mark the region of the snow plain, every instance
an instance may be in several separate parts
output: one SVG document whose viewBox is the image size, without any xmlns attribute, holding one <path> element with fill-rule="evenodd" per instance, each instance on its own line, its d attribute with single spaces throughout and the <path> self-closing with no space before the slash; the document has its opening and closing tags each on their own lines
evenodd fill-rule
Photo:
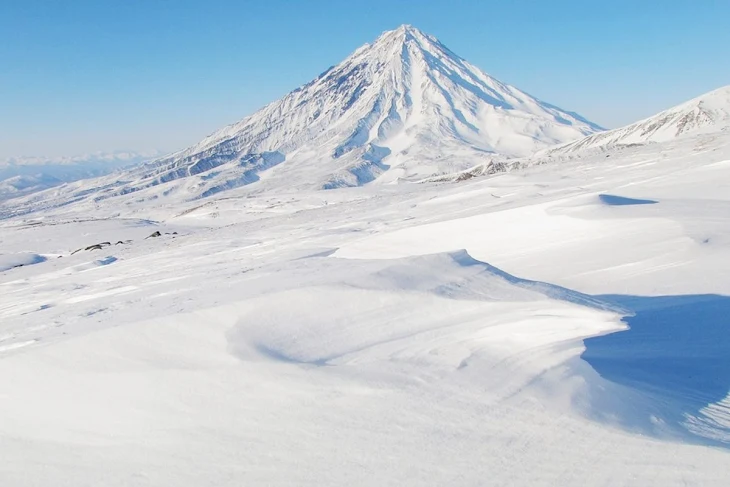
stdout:
<svg viewBox="0 0 730 487">
<path fill-rule="evenodd" d="M 190 202 L 139 203 L 67 206 L 0 222 L 0 253 L 50 256 L 45 261 L 0 272 L 0 482 L 3 486 L 284 485 L 718 485 L 730 482 L 730 280 L 730 136 L 720 133 L 632 147 L 579 160 L 456 183 L 388 185 L 294 193 L 227 193 L 224 199 Z M 70 252 L 105 240 L 112 244 L 99 250 Z"/>
</svg>

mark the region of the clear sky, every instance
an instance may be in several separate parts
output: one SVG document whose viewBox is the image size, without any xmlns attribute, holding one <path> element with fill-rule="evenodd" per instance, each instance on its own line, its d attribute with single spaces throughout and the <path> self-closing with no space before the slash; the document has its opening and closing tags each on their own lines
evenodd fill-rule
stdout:
<svg viewBox="0 0 730 487">
<path fill-rule="evenodd" d="M 730 82 L 730 0 L 614 0 L 610 1 L 368 0 L 361 2 L 325 0 L 197 0 L 0 0 L 0 157 L 25 155 L 58 156 L 105 150 L 173 150 L 192 144 L 216 129 L 240 119 L 309 80 L 385 30 L 407 22 L 435 36 L 454 51 L 492 75 L 535 96 L 609 127 L 624 125 Z"/>
</svg>

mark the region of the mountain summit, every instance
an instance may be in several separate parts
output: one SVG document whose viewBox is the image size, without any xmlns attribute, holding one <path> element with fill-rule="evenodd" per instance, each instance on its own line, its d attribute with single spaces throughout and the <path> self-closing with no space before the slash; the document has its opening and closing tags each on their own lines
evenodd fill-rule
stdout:
<svg viewBox="0 0 730 487">
<path fill-rule="evenodd" d="M 339 64 L 330 68 L 312 81 L 240 121 L 212 134 L 194 146 L 162 158 L 124 174 L 120 182 L 105 181 L 93 197 L 98 199 L 142 190 L 164 184 L 164 194 L 179 193 L 186 198 L 205 197 L 221 191 L 256 182 L 262 187 L 286 187 L 329 188 L 361 185 L 375 181 L 385 183 L 401 180 L 414 180 L 467 168 L 496 156 L 524 156 L 549 146 L 574 140 L 601 129 L 577 115 L 541 101 L 486 74 L 451 51 L 435 38 L 408 25 L 381 34 L 372 44 L 365 44 Z"/>
</svg>

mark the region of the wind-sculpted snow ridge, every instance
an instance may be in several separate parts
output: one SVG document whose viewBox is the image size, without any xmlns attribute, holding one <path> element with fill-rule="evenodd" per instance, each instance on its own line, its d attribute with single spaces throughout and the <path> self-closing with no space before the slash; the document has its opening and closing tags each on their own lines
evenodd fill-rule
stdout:
<svg viewBox="0 0 730 487">
<path fill-rule="evenodd" d="M 578 115 L 541 101 L 488 75 L 451 51 L 435 38 L 411 26 L 402 26 L 395 30 L 383 33 L 374 43 L 364 45 L 339 64 L 328 69 L 315 79 L 240 121 L 214 133 L 195 145 L 115 177 L 69 188 L 54 199 L 71 201 L 79 197 L 97 200 L 132 193 L 137 197 L 147 199 L 176 194 L 185 200 L 203 197 L 260 181 L 266 187 L 319 189 L 413 180 L 468 168 L 499 155 L 513 157 L 528 155 L 540 149 L 577 139 L 602 129 Z"/>
<path fill-rule="evenodd" d="M 425 261 L 424 266 L 434 265 L 430 261 L 446 257 L 462 268 L 473 267 L 480 270 L 478 274 L 502 281 L 507 285 L 541 294 L 548 298 L 564 301 L 584 306 L 607 311 L 621 312 L 625 309 L 611 303 L 582 293 L 552 284 L 524 279 L 512 275 L 485 262 L 474 259 L 465 249 L 446 253 L 443 257 L 439 255 L 416 257 L 410 258 L 415 262 Z M 449 286 L 440 289 L 448 295 Z"/>
</svg>

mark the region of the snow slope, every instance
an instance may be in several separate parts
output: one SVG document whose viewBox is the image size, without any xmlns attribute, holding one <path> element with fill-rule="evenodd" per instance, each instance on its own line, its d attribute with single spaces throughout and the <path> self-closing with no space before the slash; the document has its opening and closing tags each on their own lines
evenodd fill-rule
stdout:
<svg viewBox="0 0 730 487">
<path fill-rule="evenodd" d="M 194 146 L 118 176 L 67 188 L 60 197 L 49 194 L 46 198 L 72 200 L 79 195 L 97 200 L 132 193 L 147 199 L 173 195 L 188 199 L 211 196 L 222 191 L 254 183 L 262 188 L 328 188 L 417 179 L 467 168 L 498 155 L 523 156 L 552 145 L 577 139 L 601 129 L 579 116 L 539 100 L 490 76 L 452 52 L 435 38 L 411 26 L 403 26 L 383 34 L 373 43 L 364 45 L 339 64 L 327 70 L 314 80 L 238 122 L 212 134 Z"/>
<path fill-rule="evenodd" d="M 721 133 L 633 147 L 607 159 L 604 154 L 453 184 L 379 185 L 323 191 L 278 191 L 193 202 L 139 203 L 135 207 L 68 206 L 0 222 L 0 253 L 62 256 L 0 272 L 0 473 L 3 486 L 59 485 L 398 485 L 725 486 L 730 475 L 730 281 L 730 135 Z M 87 251 L 71 252 L 106 240 L 127 242 Z"/>
</svg>

